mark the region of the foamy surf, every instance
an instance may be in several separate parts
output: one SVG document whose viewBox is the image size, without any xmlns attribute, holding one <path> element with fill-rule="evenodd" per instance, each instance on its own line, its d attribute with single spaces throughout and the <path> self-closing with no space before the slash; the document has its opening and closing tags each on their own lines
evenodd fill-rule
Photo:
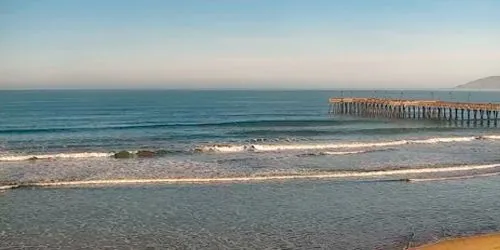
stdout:
<svg viewBox="0 0 500 250">
<path fill-rule="evenodd" d="M 317 150 L 340 149 L 372 148 L 382 147 L 399 146 L 409 144 L 427 144 L 450 143 L 471 142 L 471 141 L 487 139 L 490 140 L 500 140 L 500 135 L 489 135 L 485 136 L 452 137 L 441 137 L 421 139 L 402 140 L 379 142 L 357 142 L 333 144 L 269 144 L 233 145 L 221 145 L 205 146 L 197 149 L 196 151 L 207 152 L 235 153 L 248 151 L 263 152 L 281 151 L 302 150 Z"/>
<path fill-rule="evenodd" d="M 211 146 L 207 146 L 201 147 L 196 149 L 196 151 L 205 152 L 218 152 L 227 153 L 242 152 L 247 150 L 249 149 L 248 147 L 250 146 L 240 145 L 215 145 Z"/>
<path fill-rule="evenodd" d="M 20 186 L 18 185 L 7 185 L 3 186 L 0 186 L 0 191 L 2 190 L 6 190 L 18 188 Z"/>
<path fill-rule="evenodd" d="M 402 145 L 409 143 L 405 140 L 401 140 L 399 141 L 381 142 L 367 143 L 363 143 L 359 142 L 342 144 L 273 144 L 265 145 L 261 144 L 245 145 L 222 145 L 207 146 L 199 148 L 198 151 L 205 152 L 213 152 L 230 153 L 250 151 L 261 152 L 283 151 L 294 150 L 310 150 L 333 149 L 360 148 L 375 147 L 382 147 Z"/>
<path fill-rule="evenodd" d="M 462 137 L 434 138 L 419 140 L 414 140 L 410 141 L 411 143 L 420 144 L 431 144 L 442 143 L 461 142 L 469 142 L 477 139 L 479 138 L 475 137 L 471 136 L 473 137 Z"/>
<path fill-rule="evenodd" d="M 409 142 L 405 140 L 398 141 L 381 142 L 369 143 L 360 143 L 338 144 L 312 144 L 278 145 L 253 145 L 254 150 L 263 152 L 272 151 L 298 150 L 317 150 L 326 149 L 357 148 L 380 147 L 394 146 L 407 144 Z"/>
<path fill-rule="evenodd" d="M 377 152 L 393 151 L 396 148 L 387 148 L 383 149 L 376 149 L 366 150 L 348 151 L 328 151 L 320 152 L 319 155 L 346 155 L 361 154 Z"/>
<path fill-rule="evenodd" d="M 171 184 L 198 183 L 202 184 L 207 183 L 227 183 L 250 182 L 297 180 L 304 179 L 329 179 L 352 178 L 368 178 L 389 176 L 413 174 L 438 173 L 451 172 L 459 172 L 475 170 L 483 170 L 487 169 L 500 168 L 500 164 L 491 164 L 487 165 L 470 165 L 435 168 L 404 169 L 392 170 L 357 171 L 349 171 L 321 174 L 309 174 L 258 176 L 227 177 L 211 178 L 170 178 L 148 179 L 118 179 L 96 180 L 69 181 L 53 182 L 44 182 L 24 184 L 17 185 L 16 187 L 53 187 L 76 186 L 109 185 L 121 185 L 144 184 Z M 399 179 L 397 180 L 418 181 L 419 179 Z M 432 179 L 420 179 L 421 181 Z"/>
<path fill-rule="evenodd" d="M 350 155 L 367 153 L 379 151 L 377 150 L 360 150 L 356 151 L 327 151 L 316 153 L 312 153 L 297 155 L 300 156 L 329 156 L 327 155 L 337 156 Z"/>
<path fill-rule="evenodd" d="M 264 144 L 255 144 L 241 145 L 223 144 L 198 147 L 193 151 L 205 153 L 209 152 L 224 153 L 259 152 L 299 151 L 304 150 L 325 150 L 324 155 L 341 155 L 356 154 L 370 152 L 376 150 L 354 150 L 356 149 L 379 148 L 407 145 L 408 144 L 426 144 L 453 143 L 470 142 L 476 140 L 500 140 L 500 135 L 486 135 L 484 136 L 454 137 L 442 137 L 422 139 L 415 139 L 375 142 L 361 142 L 339 143 L 314 144 L 310 143 Z M 0 162 L 24 161 L 31 160 L 69 159 L 74 158 L 87 158 L 112 157 L 116 152 L 105 153 L 101 152 L 83 152 L 81 153 L 66 153 L 50 154 L 4 155 L 0 155 Z M 331 150 L 338 150 L 340 149 L 352 149 L 353 151 L 336 152 Z M 132 154 L 135 154 L 139 151 L 128 151 Z"/>
<path fill-rule="evenodd" d="M 323 152 L 321 152 L 320 155 L 345 155 L 360 154 L 370 152 L 372 151 L 368 151 L 366 150 L 364 151 L 350 151 L 334 152 L 329 151 Z"/>
<path fill-rule="evenodd" d="M 485 138 L 484 139 L 496 140 L 500 140 L 500 135 L 486 135 L 481 137 Z"/>
<path fill-rule="evenodd" d="M 6 162 L 7 161 L 15 161 L 38 160 L 58 159 L 79 158 L 87 158 L 106 157 L 110 157 L 114 154 L 112 153 L 102 153 L 92 152 L 89 152 L 85 153 L 65 153 L 55 154 L 35 155 L 37 154 L 29 155 L 8 155 L 0 156 L 0 162 L 2 161 Z"/>
</svg>

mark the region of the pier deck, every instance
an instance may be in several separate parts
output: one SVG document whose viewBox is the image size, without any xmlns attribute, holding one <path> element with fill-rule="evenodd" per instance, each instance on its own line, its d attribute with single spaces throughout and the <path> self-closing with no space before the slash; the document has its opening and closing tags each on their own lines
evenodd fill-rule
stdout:
<svg viewBox="0 0 500 250">
<path fill-rule="evenodd" d="M 479 103 L 457 102 L 450 102 L 435 100 L 418 100 L 398 99 L 376 98 L 366 98 L 343 97 L 339 98 L 330 98 L 330 114 L 337 114 L 365 115 L 374 116 L 381 116 L 393 118 L 435 119 L 446 120 L 479 121 L 491 121 L 497 124 L 498 119 L 498 115 L 500 111 L 500 104 L 494 103 Z"/>
</svg>

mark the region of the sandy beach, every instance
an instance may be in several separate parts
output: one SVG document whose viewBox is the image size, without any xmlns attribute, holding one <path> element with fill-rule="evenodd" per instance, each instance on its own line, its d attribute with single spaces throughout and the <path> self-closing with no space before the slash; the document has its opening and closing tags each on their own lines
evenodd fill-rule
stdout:
<svg viewBox="0 0 500 250">
<path fill-rule="evenodd" d="M 482 235 L 460 238 L 451 239 L 415 248 L 412 249 L 416 250 L 492 250 L 496 250 L 500 249 L 500 233 L 496 233 L 494 234 Z"/>
</svg>

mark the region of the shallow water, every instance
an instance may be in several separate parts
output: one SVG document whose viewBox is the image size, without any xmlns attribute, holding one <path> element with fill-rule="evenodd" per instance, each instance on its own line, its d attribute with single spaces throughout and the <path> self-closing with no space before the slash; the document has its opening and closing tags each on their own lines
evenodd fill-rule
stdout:
<svg viewBox="0 0 500 250">
<path fill-rule="evenodd" d="M 475 179 L 418 183 L 317 180 L 234 184 L 143 186 L 46 189 L 17 189 L 3 194 L 0 198 L 0 208 L 2 231 L 0 235 L 0 247 L 45 246 L 51 249 L 58 247 L 65 249 L 109 247 L 119 249 L 144 249 L 148 247 L 158 249 L 233 249 L 237 248 L 260 249 L 266 248 L 277 249 L 401 249 L 409 244 L 414 245 L 444 237 L 495 231 L 500 229 L 500 214 L 498 196 L 500 177 L 486 177 Z"/>
</svg>

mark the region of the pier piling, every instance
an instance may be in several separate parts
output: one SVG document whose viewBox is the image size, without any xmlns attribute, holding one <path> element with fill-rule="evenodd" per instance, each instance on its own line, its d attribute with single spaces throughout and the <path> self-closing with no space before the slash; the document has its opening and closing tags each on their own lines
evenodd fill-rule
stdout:
<svg viewBox="0 0 500 250">
<path fill-rule="evenodd" d="M 479 122 L 482 126 L 486 120 L 488 127 L 491 124 L 498 125 L 498 117 L 500 110 L 500 104 L 484 103 L 456 102 L 450 102 L 435 100 L 417 100 L 399 99 L 377 98 L 365 98 L 341 97 L 339 98 L 330 98 L 329 102 L 330 104 L 329 112 L 332 114 L 344 114 L 365 116 L 374 117 L 381 117 L 405 119 L 426 119 L 450 121 L 460 121 L 469 123 L 473 121 L 475 125 Z"/>
</svg>

